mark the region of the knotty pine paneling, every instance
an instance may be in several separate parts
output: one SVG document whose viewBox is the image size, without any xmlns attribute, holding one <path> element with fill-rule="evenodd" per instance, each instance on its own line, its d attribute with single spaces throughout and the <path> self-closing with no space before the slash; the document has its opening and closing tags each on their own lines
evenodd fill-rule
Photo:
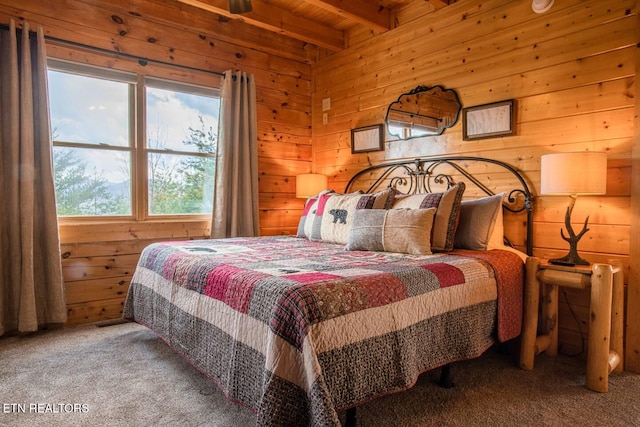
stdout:
<svg viewBox="0 0 640 427">
<path fill-rule="evenodd" d="M 124 302 L 124 297 L 120 297 L 113 299 L 109 299 L 97 301 L 84 301 L 80 303 L 67 303 L 67 314 L 68 319 L 66 325 L 72 325 L 117 319 L 122 317 Z"/>
<path fill-rule="evenodd" d="M 534 194 L 540 193 L 540 155 L 562 151 L 606 151 L 609 159 L 607 195 L 595 197 L 579 197 L 572 217 L 574 229 L 580 230 L 588 214 L 590 230 L 579 243 L 580 253 L 595 263 L 619 258 L 628 273 L 632 249 L 630 235 L 633 218 L 631 212 L 632 141 L 636 132 L 636 70 L 638 58 L 638 20 L 636 0 L 612 2 L 569 0 L 557 3 L 545 14 L 537 15 L 531 11 L 530 2 L 463 0 L 428 15 L 422 16 L 369 40 L 364 38 L 344 51 L 320 61 L 313 66 L 313 146 L 315 171 L 327 174 L 331 186 L 340 191 L 353 173 L 371 164 L 391 160 L 450 154 L 484 156 L 504 161 L 523 171 Z M 465 107 L 511 99 L 516 101 L 515 135 L 475 141 L 463 141 L 460 121 L 440 136 L 400 141 L 387 136 L 383 151 L 351 155 L 350 129 L 383 122 L 388 105 L 404 93 L 420 85 L 442 85 L 456 90 Z M 568 252 L 568 244 L 559 236 L 569 198 L 538 196 L 535 202 L 533 243 L 535 256 L 558 257 Z M 580 348 L 581 336 L 571 319 L 562 319 L 560 336 L 565 348 Z M 521 218 L 505 215 L 505 232 L 513 238 L 518 248 L 525 244 Z M 323 98 L 332 98 L 327 124 L 323 124 L 321 104 Z M 588 306 L 582 302 L 577 311 L 578 323 L 588 323 Z"/>
<path fill-rule="evenodd" d="M 62 269 L 65 283 L 68 314 L 68 324 L 75 324 L 105 320 L 121 317 L 124 299 L 142 249 L 153 242 L 171 240 L 183 240 L 208 238 L 210 231 L 210 221 L 205 220 L 187 221 L 169 221 L 155 220 L 146 222 L 129 221 L 121 222 L 82 222 L 70 223 L 64 220 L 60 226 Z"/>
<path fill-rule="evenodd" d="M 69 258 L 75 258 L 87 255 L 82 252 L 85 244 L 91 252 L 95 251 L 95 245 L 110 244 L 112 253 L 108 249 L 98 256 L 106 256 L 110 254 L 133 253 L 138 252 L 142 244 L 131 243 L 131 252 L 123 249 L 122 241 L 138 241 L 146 243 L 162 238 L 170 240 L 199 238 L 210 234 L 210 221 L 205 219 L 199 220 L 166 220 L 95 222 L 71 222 L 67 220 L 62 220 L 59 228 L 62 247 L 63 260 L 67 251 L 67 247 L 77 248 Z M 89 256 L 97 255 L 93 253 Z"/>
<path fill-rule="evenodd" d="M 87 301 L 93 300 L 98 301 L 120 299 L 125 297 L 129 287 L 131 276 L 121 277 L 113 277 L 89 280 L 66 281 L 67 300 L 67 304 L 81 304 Z"/>
<path fill-rule="evenodd" d="M 261 234 L 295 234 L 303 201 L 295 199 L 295 175 L 312 171 L 311 112 L 311 62 L 320 52 L 303 42 L 260 30 L 236 20 L 226 22 L 216 19 L 214 15 L 175 1 L 160 0 L 60 0 L 53 2 L 34 0 L 5 0 L 0 5 L 0 22 L 7 23 L 10 18 L 28 21 L 32 28 L 41 24 L 48 39 L 48 54 L 56 58 L 219 88 L 220 76 L 182 68 L 159 65 L 152 60 L 219 73 L 229 69 L 239 69 L 255 75 L 258 110 L 258 140 Z M 177 221 L 63 222 L 60 227 L 69 324 L 73 324 L 120 317 L 125 294 L 141 251 L 148 244 L 156 241 L 207 238 L 210 232 L 210 220 L 204 219 L 190 221 Z M 150 60 L 145 66 L 130 58 L 69 45 L 64 41 L 84 44 L 111 52 L 118 52 Z"/>
</svg>

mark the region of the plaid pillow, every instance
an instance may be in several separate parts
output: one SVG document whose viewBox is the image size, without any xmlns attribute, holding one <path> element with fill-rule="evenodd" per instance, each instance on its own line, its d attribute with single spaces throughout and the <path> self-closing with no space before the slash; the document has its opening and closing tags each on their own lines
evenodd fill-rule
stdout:
<svg viewBox="0 0 640 427">
<path fill-rule="evenodd" d="M 353 222 L 353 216 L 356 210 L 361 209 L 388 209 L 393 202 L 395 191 L 389 188 L 372 194 L 353 193 L 349 194 L 326 194 L 320 195 L 316 208 L 316 212 L 312 227 L 310 240 L 332 243 L 346 244 L 348 240 L 348 236 L 350 228 Z"/>
<path fill-rule="evenodd" d="M 458 225 L 462 196 L 466 187 L 464 183 L 461 182 L 456 184 L 444 192 L 410 195 L 397 197 L 393 205 L 393 209 L 407 208 L 414 209 L 424 209 L 433 207 L 437 208 L 431 235 L 431 249 L 435 252 L 443 252 L 453 250 L 456 230 Z"/>
</svg>

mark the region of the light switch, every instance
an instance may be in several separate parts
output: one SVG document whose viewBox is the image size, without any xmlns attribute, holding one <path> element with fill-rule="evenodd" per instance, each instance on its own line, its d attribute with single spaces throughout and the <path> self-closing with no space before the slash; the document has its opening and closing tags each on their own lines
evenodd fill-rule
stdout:
<svg viewBox="0 0 640 427">
<path fill-rule="evenodd" d="M 324 98 L 322 101 L 322 111 L 325 111 L 330 110 L 331 106 L 330 102 L 330 98 Z"/>
</svg>

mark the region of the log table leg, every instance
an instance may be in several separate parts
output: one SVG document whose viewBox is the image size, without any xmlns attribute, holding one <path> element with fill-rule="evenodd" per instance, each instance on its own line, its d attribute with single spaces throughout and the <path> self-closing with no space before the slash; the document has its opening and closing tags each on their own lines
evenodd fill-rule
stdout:
<svg viewBox="0 0 640 427">
<path fill-rule="evenodd" d="M 618 364 L 611 370 L 616 373 L 622 373 L 624 369 L 623 357 L 624 355 L 624 279 L 622 263 L 618 260 L 611 260 L 610 263 L 614 269 L 612 294 L 611 331 L 611 351 L 615 352 L 619 356 L 620 360 Z"/>
<path fill-rule="evenodd" d="M 587 353 L 586 385 L 589 389 L 600 392 L 608 392 L 608 377 L 611 372 L 621 372 L 623 368 L 623 329 L 624 279 L 620 263 L 604 264 L 594 264 L 591 268 L 583 266 L 562 266 L 541 262 L 537 258 L 529 257 L 526 264 L 525 294 L 523 326 L 521 345 L 520 365 L 522 369 L 533 370 L 535 355 L 545 351 L 550 357 L 558 354 L 558 294 L 560 286 L 578 289 L 585 289 L 591 285 L 590 318 L 590 326 Z M 543 334 L 537 336 L 538 320 L 541 287 L 544 291 L 542 303 Z"/>
<path fill-rule="evenodd" d="M 536 275 L 540 264 L 539 259 L 530 256 L 526 261 L 525 269 L 526 275 L 525 280 L 523 322 L 521 341 L 520 364 L 520 368 L 528 370 L 532 370 L 534 366 L 534 360 L 535 356 L 538 352 L 536 348 L 536 343 L 538 323 L 538 317 L 540 293 L 540 286 Z"/>
<path fill-rule="evenodd" d="M 612 292 L 612 267 L 596 263 L 593 267 L 590 309 L 590 324 L 588 345 L 586 381 L 588 388 L 601 392 L 606 392 L 608 383 L 608 364 L 610 341 L 611 304 Z"/>
<path fill-rule="evenodd" d="M 558 313 L 559 291 L 559 286 L 556 284 L 545 284 L 545 296 L 543 306 L 543 325 L 545 333 L 549 336 L 549 346 L 546 352 L 547 355 L 552 356 L 557 356 L 558 352 Z"/>
</svg>

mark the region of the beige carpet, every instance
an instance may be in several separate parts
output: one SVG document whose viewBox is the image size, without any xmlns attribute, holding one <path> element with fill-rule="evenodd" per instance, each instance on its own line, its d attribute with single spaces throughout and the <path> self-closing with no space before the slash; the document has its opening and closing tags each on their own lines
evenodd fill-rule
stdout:
<svg viewBox="0 0 640 427">
<path fill-rule="evenodd" d="M 25 337 L 0 338 L 0 426 L 250 426 L 254 424 L 253 414 L 241 406 L 228 402 L 216 386 L 173 352 L 149 330 L 136 324 L 129 323 L 101 328 L 87 325 L 55 331 L 46 331 Z M 412 390 L 378 399 L 358 408 L 359 426 L 636 426 L 640 425 L 640 376 L 628 373 L 612 376 L 608 394 L 595 393 L 584 388 L 584 365 L 583 360 L 560 356 L 554 359 L 543 355 L 536 357 L 536 370 L 529 372 L 518 369 L 510 356 L 490 350 L 479 359 L 454 364 L 453 371 L 456 388 L 444 390 L 435 384 L 436 373 L 422 375 Z"/>
</svg>

